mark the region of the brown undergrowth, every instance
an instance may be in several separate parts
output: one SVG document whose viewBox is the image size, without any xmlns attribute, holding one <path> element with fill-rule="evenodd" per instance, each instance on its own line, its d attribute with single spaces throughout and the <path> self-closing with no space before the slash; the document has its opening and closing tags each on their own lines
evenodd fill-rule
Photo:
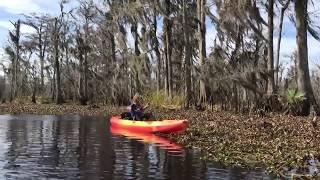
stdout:
<svg viewBox="0 0 320 180">
<path fill-rule="evenodd" d="M 105 116 L 111 114 L 119 114 L 126 108 L 122 107 L 107 106 L 95 105 L 91 105 L 83 106 L 72 104 L 57 105 L 53 104 L 4 104 L 0 105 L 0 114 L 17 114 L 22 113 L 39 114 L 54 115 L 75 114 L 91 116 Z"/>
</svg>

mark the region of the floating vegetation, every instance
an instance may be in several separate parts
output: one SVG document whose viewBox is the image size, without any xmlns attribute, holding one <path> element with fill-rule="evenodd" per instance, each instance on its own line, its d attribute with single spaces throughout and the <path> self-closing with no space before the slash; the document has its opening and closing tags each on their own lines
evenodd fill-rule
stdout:
<svg viewBox="0 0 320 180">
<path fill-rule="evenodd" d="M 187 118 L 189 121 L 189 127 L 186 132 L 178 135 L 169 135 L 169 138 L 187 147 L 193 148 L 201 150 L 203 159 L 217 161 L 221 162 L 227 165 L 241 166 L 251 168 L 266 168 L 270 173 L 274 173 L 280 176 L 288 175 L 313 177 L 317 175 L 319 164 L 318 159 L 320 159 L 320 132 L 316 118 L 287 116 L 281 115 L 272 115 L 264 117 L 260 117 L 253 115 L 246 115 L 223 112 L 219 112 L 188 110 L 181 109 L 177 110 L 158 108 L 150 109 L 158 119 L 176 119 Z M 76 114 L 94 116 L 102 116 L 119 114 L 125 108 L 98 105 L 90 106 L 66 105 L 52 105 L 48 104 L 42 105 L 21 105 L 13 104 L 11 105 L 0 105 L 0 113 L 7 113 L 58 114 Z M 317 170 L 308 171 L 312 167 Z M 309 164 L 312 160 L 312 165 Z"/>
</svg>

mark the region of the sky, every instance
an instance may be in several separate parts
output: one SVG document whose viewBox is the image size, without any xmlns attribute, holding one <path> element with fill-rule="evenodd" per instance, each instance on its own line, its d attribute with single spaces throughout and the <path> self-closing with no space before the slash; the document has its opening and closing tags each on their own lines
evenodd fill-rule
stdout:
<svg viewBox="0 0 320 180">
<path fill-rule="evenodd" d="M 53 16 L 59 14 L 60 10 L 59 2 L 62 0 L 0 0 L 0 61 L 7 62 L 6 56 L 4 56 L 4 52 L 3 48 L 8 44 L 8 32 L 14 28 L 11 22 L 14 22 L 20 18 L 22 18 L 24 13 L 27 15 L 31 13 L 49 14 Z M 27 33 L 30 33 L 34 32 L 34 29 L 30 27 L 25 25 L 21 25 L 21 34 L 23 35 Z M 75 1 L 73 1 L 64 8 L 67 10 L 71 8 L 71 7 L 75 5 Z M 4 74 L 1 67 L 0 69 L 0 75 Z"/>
<path fill-rule="evenodd" d="M 8 40 L 8 30 L 14 28 L 10 21 L 15 21 L 24 14 L 29 14 L 34 12 L 55 15 L 59 13 L 59 0 L 0 0 L 0 61 L 2 60 L 1 57 L 3 53 L 3 48 Z M 281 47 L 281 61 L 286 63 L 286 55 L 290 55 L 296 48 L 296 34 L 294 24 L 286 17 L 284 21 L 283 33 L 283 37 Z M 316 40 L 309 36 L 308 40 L 309 60 L 311 66 L 315 64 L 320 64 L 320 42 L 316 41 Z M 206 35 L 207 47 L 208 52 L 210 52 L 210 48 L 213 44 L 216 34 L 215 28 L 207 18 L 206 25 L 207 23 L 207 31 Z M 309 11 L 311 11 L 319 14 L 320 8 L 320 0 L 314 0 L 314 6 L 309 4 Z M 27 26 L 22 25 L 21 29 L 22 33 L 28 33 L 33 32 L 33 29 Z M 277 46 L 276 46 L 278 31 L 279 30 L 275 29 L 275 36 L 274 40 L 275 50 Z M 76 4 L 74 0 L 65 8 L 70 8 Z M 132 37 L 128 37 L 130 46 L 133 46 L 133 41 Z M 278 16 L 275 20 L 275 26 L 278 27 Z M 315 19 L 318 25 L 320 24 L 319 17 Z M 263 13 L 263 16 L 266 17 L 266 13 Z"/>
</svg>

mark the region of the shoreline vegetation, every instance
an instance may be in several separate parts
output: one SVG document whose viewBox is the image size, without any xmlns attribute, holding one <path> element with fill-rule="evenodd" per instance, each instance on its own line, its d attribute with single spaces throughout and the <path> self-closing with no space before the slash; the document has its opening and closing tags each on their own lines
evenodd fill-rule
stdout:
<svg viewBox="0 0 320 180">
<path fill-rule="evenodd" d="M 307 161 L 312 160 L 319 159 L 320 155 L 320 128 L 315 118 L 307 117 L 297 117 L 277 114 L 264 116 L 236 114 L 224 111 L 199 111 L 191 109 L 181 109 L 153 108 L 149 110 L 153 112 L 155 116 L 161 119 L 176 119 L 185 118 L 189 120 L 189 126 L 185 133 L 177 135 L 163 135 L 188 148 L 199 149 L 202 153 L 203 159 L 216 161 L 228 165 L 252 168 L 261 167 L 265 167 L 268 172 L 280 176 L 284 176 L 284 170 L 296 169 L 295 173 L 307 173 L 309 165 Z M 123 107 L 96 105 L 81 106 L 73 104 L 65 105 L 44 104 L 40 105 L 36 104 L 0 104 L 0 114 L 17 114 L 21 113 L 54 115 L 73 114 L 93 116 L 97 116 L 116 115 L 123 111 Z M 313 166 L 317 167 L 318 163 Z"/>
</svg>

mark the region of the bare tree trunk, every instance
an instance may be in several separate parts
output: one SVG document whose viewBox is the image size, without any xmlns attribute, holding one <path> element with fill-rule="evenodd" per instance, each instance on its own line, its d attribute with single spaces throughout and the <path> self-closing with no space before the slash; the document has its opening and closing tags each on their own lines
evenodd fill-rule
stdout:
<svg viewBox="0 0 320 180">
<path fill-rule="evenodd" d="M 185 106 L 188 108 L 190 106 L 191 98 L 191 59 L 190 40 L 190 36 L 188 22 L 188 13 L 186 9 L 186 0 L 183 0 L 183 21 L 184 39 L 184 53 L 185 71 L 185 86 L 186 102 Z"/>
<path fill-rule="evenodd" d="M 42 34 L 43 32 L 42 31 L 43 25 L 41 24 L 38 32 L 39 40 L 39 45 L 38 43 L 39 51 L 40 67 L 41 84 L 41 94 L 44 89 L 44 59 L 45 55 L 46 45 L 43 39 Z"/>
<path fill-rule="evenodd" d="M 84 94 L 85 104 L 87 104 L 88 98 L 88 66 L 87 57 L 87 53 L 85 53 L 84 58 Z"/>
<path fill-rule="evenodd" d="M 133 85 L 133 81 L 132 74 L 129 74 L 129 94 L 131 99 L 133 96 L 133 87 L 132 89 Z"/>
<path fill-rule="evenodd" d="M 83 57 L 82 53 L 80 53 L 79 58 L 79 72 L 78 91 L 80 99 L 81 106 L 82 105 L 86 105 L 86 102 L 84 94 L 84 87 L 83 89 L 84 85 L 83 86 L 84 78 L 83 76 L 84 72 L 83 61 Z"/>
<path fill-rule="evenodd" d="M 300 114 L 301 115 L 305 116 L 309 115 L 311 103 L 314 105 L 315 110 L 319 116 L 319 107 L 316 102 L 314 96 L 312 88 L 311 83 L 308 64 L 308 52 L 307 37 L 308 17 L 307 19 L 308 14 L 307 10 L 308 0 L 300 0 L 295 2 L 296 27 L 297 34 L 296 38 L 297 44 L 297 78 L 298 90 L 305 94 L 306 99 L 303 101 L 302 106 L 302 110 Z"/>
<path fill-rule="evenodd" d="M 113 68 L 117 67 L 115 66 L 116 60 L 116 48 L 115 39 L 114 35 L 110 33 L 111 38 L 111 42 L 112 48 L 111 47 L 112 61 L 112 68 Z M 115 90 L 116 92 L 115 88 L 116 80 L 116 76 L 114 71 L 112 71 L 112 81 L 111 90 L 112 102 L 115 103 L 116 101 Z"/>
<path fill-rule="evenodd" d="M 132 25 L 131 30 L 133 34 L 134 38 L 134 51 L 136 56 L 140 56 L 141 53 L 139 49 L 139 39 L 137 23 L 135 21 Z"/>
<path fill-rule="evenodd" d="M 139 75 L 138 72 L 135 72 L 134 77 L 135 82 L 136 92 L 141 93 L 140 83 L 139 79 Z"/>
<path fill-rule="evenodd" d="M 172 60 L 172 55 L 171 38 L 171 33 L 170 33 L 167 40 L 168 40 L 169 43 L 167 43 L 168 57 L 168 68 L 169 72 L 167 73 L 169 73 L 168 80 L 168 84 L 169 82 L 168 86 L 169 98 L 172 98 L 173 92 L 172 93 L 173 89 L 173 77 Z M 170 28 L 171 30 L 171 26 L 170 24 Z"/>
<path fill-rule="evenodd" d="M 276 62 L 275 65 L 276 63 L 275 72 L 275 87 L 278 92 L 279 86 L 279 64 L 280 52 L 281 46 L 282 34 L 283 22 L 284 14 L 286 10 L 287 9 L 290 2 L 290 0 L 287 0 L 286 4 L 281 8 L 280 18 L 279 31 L 277 46 Z"/>
<path fill-rule="evenodd" d="M 161 88 L 161 67 L 162 69 L 161 64 L 161 55 L 159 49 L 159 42 L 157 36 L 157 20 L 156 11 L 154 7 L 153 27 L 154 25 L 154 46 L 157 59 L 157 90 L 158 94 Z"/>
<path fill-rule="evenodd" d="M 131 30 L 134 37 L 134 44 L 135 60 L 136 60 L 140 61 L 140 57 L 139 57 L 141 53 L 139 49 L 139 36 L 137 30 L 137 24 L 135 21 L 132 25 Z M 141 86 L 140 82 L 138 69 L 135 69 L 134 75 L 134 79 L 135 83 L 136 92 L 141 93 Z"/>
<path fill-rule="evenodd" d="M 268 9 L 268 59 L 267 68 L 269 73 L 268 76 L 267 95 L 271 96 L 274 92 L 274 85 L 275 87 L 274 78 L 274 63 L 273 44 L 273 37 L 274 21 L 273 23 L 274 12 L 273 7 L 274 9 L 274 0 L 269 0 Z"/>
<path fill-rule="evenodd" d="M 69 47 L 67 43 L 68 42 L 65 42 L 66 46 L 65 44 L 65 51 L 66 61 L 66 65 L 67 67 L 66 68 L 68 80 L 66 81 L 70 83 L 68 84 L 67 88 L 67 99 L 72 100 L 73 100 L 74 95 L 72 91 L 73 81 L 71 73 L 70 62 L 69 51 Z"/>
<path fill-rule="evenodd" d="M 0 95 L 1 100 L 0 98 L 1 102 L 0 103 L 5 103 L 6 102 L 6 98 L 8 97 L 5 96 L 6 92 L 5 94 L 7 86 L 6 85 L 6 76 L 9 74 L 5 73 L 3 77 L 2 85 L 0 85 L 1 86 Z"/>
<path fill-rule="evenodd" d="M 168 95 L 169 93 L 169 74 L 168 63 L 168 59 L 167 46 L 165 46 L 164 49 L 165 53 L 164 64 L 164 73 L 165 77 L 164 82 L 165 90 L 165 94 Z"/>
<path fill-rule="evenodd" d="M 87 104 L 88 98 L 88 46 L 89 48 L 88 42 L 89 26 L 89 21 L 86 17 L 85 25 L 85 29 L 84 40 L 85 44 L 84 42 L 84 61 L 83 65 L 84 71 L 83 69 L 84 77 L 84 97 L 83 101 L 85 101 L 84 104 Z"/>
<path fill-rule="evenodd" d="M 66 68 L 66 72 L 67 80 L 68 84 L 66 88 L 67 88 L 65 96 L 66 99 L 71 100 L 73 99 L 73 95 L 72 90 L 73 81 L 71 77 L 70 56 L 69 58 L 69 43 L 67 39 L 68 26 L 66 22 L 64 25 L 63 23 L 63 31 L 62 36 L 63 34 L 63 39 L 62 44 L 63 42 L 63 47 L 65 54 Z M 64 17 L 62 14 L 62 18 Z"/>
<path fill-rule="evenodd" d="M 203 73 L 205 60 L 206 58 L 206 44 L 205 37 L 206 33 L 205 18 L 205 7 L 206 1 L 204 0 L 197 0 L 197 14 L 199 22 L 198 24 L 199 42 L 199 56 L 200 70 L 201 68 L 200 74 Z M 200 86 L 199 99 L 199 103 L 202 107 L 202 103 L 205 103 L 207 98 L 206 95 L 205 83 L 201 74 L 200 79 Z"/>
<path fill-rule="evenodd" d="M 56 95 L 56 68 L 54 68 L 53 76 L 52 79 L 51 83 L 51 87 L 52 99 L 51 97 L 52 102 L 54 102 Z"/>
<path fill-rule="evenodd" d="M 56 46 L 55 49 L 55 61 L 56 77 L 56 104 L 62 104 L 63 102 L 61 86 L 61 80 L 60 75 L 61 75 L 60 71 L 59 54 L 58 46 Z"/>
<path fill-rule="evenodd" d="M 54 32 L 54 53 L 55 51 L 54 58 L 55 62 L 56 76 L 56 92 L 57 90 L 56 99 L 56 104 L 62 104 L 63 102 L 61 86 L 60 71 L 59 54 L 59 31 L 58 24 L 58 20 L 56 17 L 55 21 Z"/>
<path fill-rule="evenodd" d="M 15 64 L 16 58 L 14 58 L 16 57 L 12 58 L 12 65 L 13 69 L 11 73 L 11 77 L 10 88 L 10 102 L 11 102 L 15 99 L 14 95 L 15 91 Z"/>
<path fill-rule="evenodd" d="M 171 99 L 172 95 L 172 76 L 171 57 L 172 52 L 171 45 L 171 23 L 169 18 L 171 9 L 170 11 L 171 5 L 170 0 L 166 0 L 166 10 L 164 19 L 165 37 L 165 61 L 166 59 L 165 66 L 165 89 L 166 95 L 168 95 Z"/>
<path fill-rule="evenodd" d="M 44 89 L 44 55 L 41 55 L 40 58 L 40 66 L 41 80 L 41 91 L 45 90 Z"/>
<path fill-rule="evenodd" d="M 233 91 L 232 94 L 232 102 L 230 102 L 231 104 L 230 106 L 231 110 L 234 110 L 234 112 L 238 112 L 239 110 L 239 105 L 240 105 L 239 101 L 239 97 L 238 88 L 236 83 L 233 83 L 232 90 Z"/>
<path fill-rule="evenodd" d="M 85 45 L 81 36 L 81 34 L 78 30 L 77 41 L 78 50 L 79 68 L 79 73 L 78 88 L 78 92 L 81 105 L 86 105 L 87 101 L 85 94 L 84 85 L 84 70 L 85 72 L 84 63 L 84 53 Z"/>
<path fill-rule="evenodd" d="M 291 57 L 292 58 L 293 58 L 294 63 L 294 67 L 293 72 L 295 85 L 296 87 L 298 83 L 298 71 L 297 73 L 298 69 L 298 61 L 297 63 L 298 59 L 297 50 L 296 50 Z"/>
<path fill-rule="evenodd" d="M 36 74 L 35 67 L 32 67 L 32 73 L 33 81 L 32 96 L 32 103 L 36 104 L 36 97 L 37 85 Z"/>
<path fill-rule="evenodd" d="M 13 58 L 12 63 L 13 71 L 12 76 L 12 80 L 11 84 L 12 84 L 10 101 L 12 101 L 17 97 L 18 85 L 18 72 L 19 68 L 20 50 L 20 27 L 21 23 L 19 19 L 16 23 L 13 23 L 14 27 L 15 27 L 14 32 L 9 31 L 9 33 L 11 40 L 13 43 L 15 47 L 15 55 Z"/>
<path fill-rule="evenodd" d="M 20 50 L 20 46 L 19 42 L 17 42 L 16 47 L 16 57 L 14 63 L 14 85 L 13 94 L 14 100 L 17 96 L 18 92 L 18 76 L 19 64 Z"/>
<path fill-rule="evenodd" d="M 34 83 L 33 87 L 34 85 L 32 93 L 32 103 L 36 104 L 36 87 L 34 86 L 36 86 Z"/>
</svg>

